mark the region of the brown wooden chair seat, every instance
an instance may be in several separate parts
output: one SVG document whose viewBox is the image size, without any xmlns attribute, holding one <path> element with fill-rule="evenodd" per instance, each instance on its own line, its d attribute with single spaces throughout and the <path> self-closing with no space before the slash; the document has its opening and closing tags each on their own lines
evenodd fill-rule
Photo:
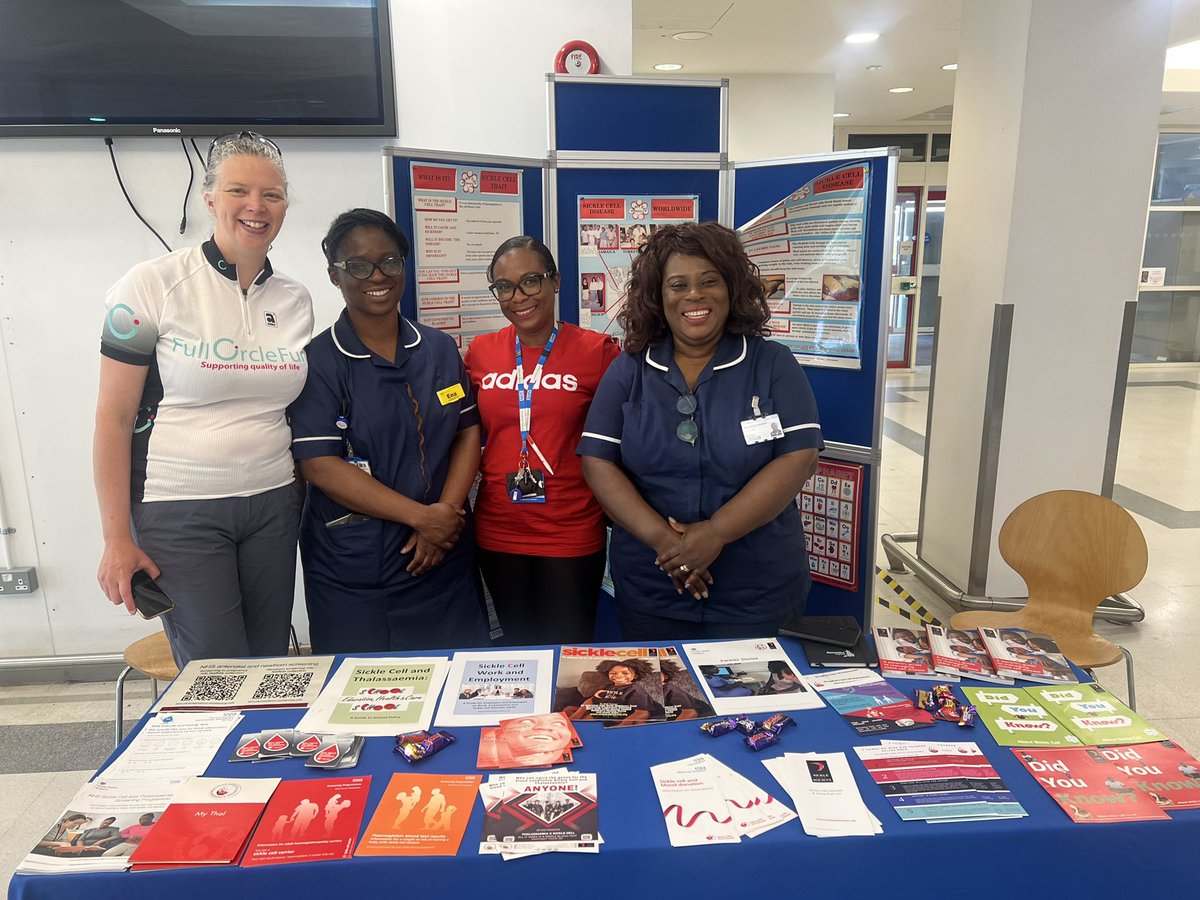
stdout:
<svg viewBox="0 0 1200 900">
<path fill-rule="evenodd" d="M 1147 546 L 1139 525 L 1126 510 L 1105 497 L 1081 491 L 1063 490 L 1040 494 L 1020 504 L 1006 519 L 997 538 L 1002 557 L 1024 580 L 1028 589 L 1028 603 L 1016 612 L 973 611 L 956 613 L 951 620 L 951 628 L 970 629 L 978 627 L 1019 628 L 1051 635 L 1069 661 L 1086 670 L 1126 660 L 1130 708 L 1136 703 L 1132 655 L 1124 648 L 1096 634 L 1092 625 L 1097 606 L 1106 598 L 1132 589 L 1144 578 L 1148 564 Z"/>
<path fill-rule="evenodd" d="M 155 701 L 159 695 L 158 682 L 163 681 L 168 683 L 178 676 L 179 670 L 174 661 L 169 643 L 165 632 L 160 631 L 154 634 L 142 638 L 129 645 L 124 652 L 125 668 L 117 678 L 115 705 L 115 746 L 120 744 L 123 734 L 123 718 L 124 684 L 126 679 L 131 672 L 136 671 L 151 679 L 152 693 Z"/>
</svg>

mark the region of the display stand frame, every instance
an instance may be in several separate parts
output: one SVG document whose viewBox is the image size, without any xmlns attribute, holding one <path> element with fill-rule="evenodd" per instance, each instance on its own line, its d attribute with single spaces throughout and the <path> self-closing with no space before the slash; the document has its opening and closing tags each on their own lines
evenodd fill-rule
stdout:
<svg viewBox="0 0 1200 900">
<path fill-rule="evenodd" d="M 388 209 L 411 234 L 413 219 L 407 173 L 409 163 L 422 161 L 470 166 L 491 165 L 523 168 L 527 193 L 523 209 L 525 232 L 543 239 L 555 254 L 563 278 L 557 316 L 566 322 L 580 322 L 577 195 L 693 194 L 699 198 L 699 218 L 735 228 L 746 223 L 822 171 L 857 161 L 868 163 L 870 181 L 862 255 L 863 274 L 860 369 L 837 369 L 811 365 L 805 367 L 821 410 L 827 460 L 862 466 L 860 517 L 856 523 L 855 591 L 819 581 L 814 583 L 807 610 L 810 614 L 850 614 L 869 626 L 874 606 L 874 563 L 883 434 L 884 375 L 886 371 L 885 314 L 889 285 L 898 153 L 893 147 L 733 162 L 728 158 L 728 79 L 635 79 L 630 77 L 547 75 L 547 157 L 540 159 L 384 147 Z M 417 317 L 413 260 L 401 311 Z M 593 124 L 632 120 L 638 127 L 626 129 L 592 127 Z M 533 171 L 540 174 L 535 187 L 530 181 Z"/>
</svg>

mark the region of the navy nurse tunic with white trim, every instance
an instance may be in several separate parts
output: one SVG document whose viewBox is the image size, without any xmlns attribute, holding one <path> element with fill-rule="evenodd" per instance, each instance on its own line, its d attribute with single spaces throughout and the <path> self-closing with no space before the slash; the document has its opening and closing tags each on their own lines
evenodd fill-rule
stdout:
<svg viewBox="0 0 1200 900">
<path fill-rule="evenodd" d="M 698 403 L 695 419 L 699 434 L 694 447 L 676 436 L 676 428 L 685 417 L 676 411 L 677 398 L 689 392 L 668 339 L 635 356 L 624 354 L 611 365 L 594 398 L 577 453 L 617 463 L 655 512 L 685 524 L 709 519 L 774 458 L 799 450 L 823 448 L 815 398 L 801 366 L 785 346 L 759 338 L 726 333 L 692 391 Z M 610 561 L 618 605 L 650 615 L 692 621 L 764 620 L 789 613 L 803 604 L 811 582 L 799 512 L 792 502 L 775 519 L 725 547 L 709 569 L 714 581 L 707 600 L 697 600 L 689 593 L 677 594 L 669 577 L 654 564 L 655 551 L 614 523 L 610 551 Z M 785 433 L 781 439 L 750 445 L 745 442 L 740 422 L 754 416 L 754 397 L 763 416 L 778 414 Z"/>
<path fill-rule="evenodd" d="M 469 380 L 453 339 L 436 330 L 400 317 L 401 330 L 394 364 L 370 352 L 356 335 L 344 310 L 334 326 L 314 338 L 308 348 L 309 372 L 305 389 L 289 410 L 295 459 L 345 455 L 344 440 L 349 442 L 356 456 L 368 461 L 373 476 L 383 484 L 421 503 L 437 502 L 448 476 L 451 445 L 459 431 L 480 423 Z M 351 512 L 310 484 L 299 531 L 314 649 L 324 652 L 364 649 L 363 642 L 374 636 L 378 648 L 378 613 L 384 608 L 393 637 L 391 649 L 403 649 L 394 639 L 398 631 L 412 637 L 401 639 L 404 647 L 471 646 L 487 640 L 474 579 L 473 536 L 469 524 L 440 565 L 416 578 L 405 570 L 413 555 L 399 552 L 413 531 L 406 525 L 376 518 L 328 528 L 324 525 Z M 458 384 L 464 396 L 443 405 L 437 393 Z M 375 616 L 374 634 L 364 633 L 364 624 Z M 342 431 L 336 425 L 342 415 L 350 426 Z M 356 605 L 361 605 L 362 624 L 355 621 Z"/>
</svg>

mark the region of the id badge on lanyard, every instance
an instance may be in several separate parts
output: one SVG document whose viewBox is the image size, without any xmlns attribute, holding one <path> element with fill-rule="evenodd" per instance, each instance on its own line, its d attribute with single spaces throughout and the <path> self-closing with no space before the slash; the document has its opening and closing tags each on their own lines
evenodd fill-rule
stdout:
<svg viewBox="0 0 1200 900">
<path fill-rule="evenodd" d="M 344 453 L 343 460 L 359 468 L 368 474 L 372 474 L 369 461 L 356 455 L 351 444 L 347 433 L 350 427 L 349 412 L 349 400 L 343 400 L 341 404 L 339 414 L 335 421 L 335 425 L 342 437 Z"/>
<path fill-rule="evenodd" d="M 542 371 L 552 349 L 559 329 L 555 325 L 544 347 L 533 372 L 528 379 L 524 376 L 522 347 L 519 334 L 515 334 L 515 359 L 517 375 L 518 412 L 521 437 L 521 450 L 516 471 L 505 474 L 506 490 L 511 501 L 515 503 L 546 503 L 545 474 L 543 470 L 530 468 L 528 458 L 530 425 L 533 393 L 540 381 Z"/>
</svg>

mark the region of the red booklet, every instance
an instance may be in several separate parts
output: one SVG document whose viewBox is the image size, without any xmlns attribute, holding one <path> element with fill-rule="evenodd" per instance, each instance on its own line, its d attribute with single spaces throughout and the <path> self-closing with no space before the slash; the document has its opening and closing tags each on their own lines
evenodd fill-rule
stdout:
<svg viewBox="0 0 1200 900">
<path fill-rule="evenodd" d="M 1104 751 L 1094 748 L 1013 748 L 1013 752 L 1037 781 L 1075 822 L 1089 824 L 1127 821 L 1166 820 L 1170 818 L 1149 794 L 1135 788 L 1130 777 L 1119 771 L 1114 760 L 1105 759 Z M 1140 751 L 1146 744 L 1120 750 L 1134 749 Z"/>
<path fill-rule="evenodd" d="M 242 866 L 252 866 L 349 858 L 353 853 L 363 815 L 370 783 L 370 775 L 322 780 L 285 781 L 274 792 L 242 860 Z"/>
<path fill-rule="evenodd" d="M 180 789 L 155 826 L 132 854 L 130 861 L 133 869 L 177 865 L 227 865 L 237 861 L 266 804 L 279 782 L 279 778 L 227 779 L 208 777 L 193 777 Z"/>
<path fill-rule="evenodd" d="M 1122 746 L 1086 748 L 1095 762 L 1111 765 L 1114 779 L 1146 795 L 1166 811 L 1200 808 L 1200 762 L 1172 741 L 1162 741 Z"/>
</svg>

